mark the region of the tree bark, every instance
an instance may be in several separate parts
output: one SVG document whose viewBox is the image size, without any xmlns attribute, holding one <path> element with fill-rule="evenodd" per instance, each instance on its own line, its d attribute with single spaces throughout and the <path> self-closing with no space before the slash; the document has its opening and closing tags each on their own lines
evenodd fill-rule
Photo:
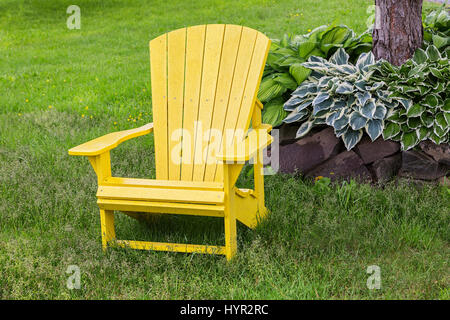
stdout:
<svg viewBox="0 0 450 320">
<path fill-rule="evenodd" d="M 423 38 L 422 15 L 422 6 L 423 0 L 375 0 L 376 10 L 376 15 L 373 33 L 373 52 L 376 59 L 384 59 L 395 65 L 400 65 L 413 56 L 415 50 L 422 46 Z"/>
</svg>

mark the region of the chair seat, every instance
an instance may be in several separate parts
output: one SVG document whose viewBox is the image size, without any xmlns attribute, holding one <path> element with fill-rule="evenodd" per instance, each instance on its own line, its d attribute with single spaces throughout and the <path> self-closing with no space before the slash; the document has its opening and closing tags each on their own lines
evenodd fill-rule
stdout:
<svg viewBox="0 0 450 320">
<path fill-rule="evenodd" d="M 108 199 L 155 202 L 183 203 L 196 204 L 200 204 L 219 205 L 224 203 L 224 195 L 223 184 L 219 183 L 203 182 L 158 180 L 109 177 L 98 187 L 97 196 L 98 199 Z"/>
</svg>

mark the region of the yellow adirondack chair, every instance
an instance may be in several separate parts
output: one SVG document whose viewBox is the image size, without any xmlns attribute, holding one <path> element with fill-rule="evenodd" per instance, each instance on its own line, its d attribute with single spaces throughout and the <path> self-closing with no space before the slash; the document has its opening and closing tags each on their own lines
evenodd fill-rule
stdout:
<svg viewBox="0 0 450 320">
<path fill-rule="evenodd" d="M 194 252 L 225 255 L 229 261 L 237 252 L 236 233 L 236 219 L 253 229 L 265 215 L 262 151 L 273 141 L 269 133 L 272 126 L 261 123 L 261 111 L 263 106 L 256 98 L 271 41 L 263 34 L 247 27 L 217 24 L 195 26 L 176 30 L 160 36 L 150 42 L 150 51 L 153 115 L 154 122 L 135 129 L 111 133 L 70 149 L 68 154 L 87 156 L 98 177 L 97 202 L 100 208 L 102 243 L 104 251 L 108 245 L 138 249 L 184 252 Z M 161 213 L 223 217 L 225 224 L 225 246 L 217 246 L 121 240 L 116 239 L 114 227 L 114 211 L 121 211 L 133 217 L 150 213 Z M 147 134 L 154 131 L 156 174 L 156 180 L 115 177 L 111 174 L 110 151 L 126 140 Z M 254 190 L 236 188 L 235 184 L 244 163 L 251 159 L 254 164 Z M 251 121 L 252 129 L 248 130 Z"/>
</svg>

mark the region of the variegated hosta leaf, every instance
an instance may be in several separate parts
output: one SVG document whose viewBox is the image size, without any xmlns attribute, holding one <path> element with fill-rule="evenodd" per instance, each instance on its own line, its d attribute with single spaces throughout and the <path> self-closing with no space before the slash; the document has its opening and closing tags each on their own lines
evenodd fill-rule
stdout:
<svg viewBox="0 0 450 320">
<path fill-rule="evenodd" d="M 371 94 L 367 91 L 363 92 L 358 92 L 357 91 L 356 96 L 358 100 L 360 105 L 364 105 L 367 101 L 368 100 L 371 98 Z"/>
<path fill-rule="evenodd" d="M 365 117 L 369 119 L 373 119 L 376 109 L 375 99 L 371 98 L 362 106 L 360 108 L 360 113 Z"/>
<path fill-rule="evenodd" d="M 421 121 L 420 117 L 412 117 L 407 119 L 407 124 L 410 129 L 416 129 L 420 127 L 421 125 Z"/>
<path fill-rule="evenodd" d="M 284 110 L 288 111 L 292 111 L 300 104 L 305 100 L 297 96 L 293 96 L 287 101 L 286 101 L 283 107 L 284 107 Z"/>
<path fill-rule="evenodd" d="M 350 129 L 349 129 L 342 135 L 342 139 L 347 150 L 351 150 L 361 139 L 363 135 L 363 131 L 361 130 L 357 130 L 357 131 Z"/>
<path fill-rule="evenodd" d="M 416 131 L 410 131 L 408 132 L 404 132 L 401 139 L 401 144 L 402 150 L 406 150 L 405 151 L 410 149 L 417 145 L 419 141 Z"/>
<path fill-rule="evenodd" d="M 339 117 L 340 118 L 335 119 L 334 124 L 335 131 L 336 130 L 341 130 L 349 124 L 349 117 L 345 114 Z"/>
<path fill-rule="evenodd" d="M 341 115 L 339 111 L 334 111 L 329 113 L 328 112 L 326 119 L 326 124 L 330 126 L 333 126 L 336 119 Z"/>
<path fill-rule="evenodd" d="M 308 111 L 307 110 L 303 110 L 299 112 L 298 112 L 295 110 L 294 110 L 282 121 L 286 123 L 291 123 L 296 122 L 302 120 L 306 116 L 308 115 Z"/>
<path fill-rule="evenodd" d="M 423 127 L 419 127 L 421 128 L 416 129 L 416 131 L 419 141 L 422 141 L 428 138 L 430 132 L 432 131 L 427 128 Z"/>
<path fill-rule="evenodd" d="M 418 48 L 415 52 L 413 57 L 413 61 L 417 64 L 419 64 L 419 65 L 423 63 L 427 60 L 428 57 L 425 51 L 420 48 Z"/>
<path fill-rule="evenodd" d="M 349 122 L 350 126 L 353 130 L 357 130 L 361 129 L 365 127 L 368 119 L 355 110 L 350 116 Z"/>
<path fill-rule="evenodd" d="M 407 116 L 410 117 L 420 117 L 422 114 L 426 109 L 425 107 L 419 104 L 414 104 L 407 112 Z"/>
<path fill-rule="evenodd" d="M 427 95 L 423 101 L 423 105 L 429 107 L 429 108 L 433 108 L 437 106 L 439 103 L 439 98 L 434 94 L 429 94 L 431 95 Z"/>
<path fill-rule="evenodd" d="M 400 99 L 402 98 L 396 100 L 399 102 L 400 102 L 407 111 L 410 109 L 413 104 L 413 102 L 411 100 L 407 99 Z"/>
<path fill-rule="evenodd" d="M 428 128 L 433 126 L 434 121 L 434 117 L 433 113 L 428 112 L 424 112 L 420 117 L 421 119 L 422 125 Z"/>
<path fill-rule="evenodd" d="M 300 138 L 304 136 L 312 129 L 313 125 L 313 121 L 309 120 L 301 124 L 296 134 L 296 138 Z"/>
<path fill-rule="evenodd" d="M 304 83 L 298 87 L 292 94 L 292 96 L 296 96 L 302 98 L 304 98 L 309 95 L 317 92 L 317 86 L 311 83 Z"/>
<path fill-rule="evenodd" d="M 367 124 L 365 128 L 367 133 L 371 139 L 373 141 L 374 141 L 382 134 L 383 130 L 383 121 L 378 119 L 374 119 L 372 120 L 368 120 Z"/>
<path fill-rule="evenodd" d="M 383 138 L 386 140 L 391 139 L 400 133 L 401 129 L 400 125 L 396 123 L 392 122 L 388 122 L 385 126 L 384 130 L 383 131 Z"/>
<path fill-rule="evenodd" d="M 320 92 L 315 98 L 312 103 L 313 105 L 314 106 L 321 103 L 326 100 L 330 98 L 330 95 L 326 92 Z"/>
<path fill-rule="evenodd" d="M 345 51 L 344 49 L 340 48 L 331 56 L 330 61 L 330 62 L 339 65 L 345 65 L 347 64 L 349 60 L 349 56 Z"/>
<path fill-rule="evenodd" d="M 375 119 L 384 120 L 387 112 L 387 108 L 384 106 L 380 104 L 379 103 L 376 107 L 376 110 L 373 117 Z"/>
<path fill-rule="evenodd" d="M 333 99 L 332 98 L 328 98 L 328 99 L 322 101 L 318 103 L 314 103 L 314 100 L 313 103 L 314 107 L 313 108 L 313 114 L 314 116 L 318 116 L 318 113 L 328 110 L 332 107 L 333 103 Z"/>
<path fill-rule="evenodd" d="M 336 93 L 339 94 L 349 94 L 353 93 L 354 89 L 354 87 L 351 83 L 347 82 L 343 82 L 337 86 Z"/>
<path fill-rule="evenodd" d="M 429 45 L 426 51 L 427 56 L 428 56 L 430 61 L 432 62 L 439 61 L 437 60 L 441 59 L 441 55 L 439 51 L 435 46 L 431 45 L 430 47 Z"/>
<path fill-rule="evenodd" d="M 375 63 L 375 59 L 371 51 L 370 53 L 365 53 L 361 54 L 357 61 L 356 66 L 361 72 L 366 71 L 368 70 L 369 66 L 374 64 Z"/>
<path fill-rule="evenodd" d="M 441 129 L 445 131 L 448 127 L 449 125 L 446 118 L 443 113 L 437 113 L 435 116 L 435 122 Z"/>
<path fill-rule="evenodd" d="M 337 130 L 335 129 L 334 131 L 337 138 L 339 138 L 350 128 L 347 126 L 339 130 Z"/>
</svg>

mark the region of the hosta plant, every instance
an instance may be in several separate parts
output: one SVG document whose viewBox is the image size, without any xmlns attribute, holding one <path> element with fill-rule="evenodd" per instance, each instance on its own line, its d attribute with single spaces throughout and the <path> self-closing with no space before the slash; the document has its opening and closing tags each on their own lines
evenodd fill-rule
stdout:
<svg viewBox="0 0 450 320">
<path fill-rule="evenodd" d="M 263 114 L 268 122 L 275 126 L 280 124 L 285 115 L 280 98 L 281 97 L 286 101 L 291 93 L 306 79 L 310 76 L 311 70 L 302 66 L 302 63 L 307 61 L 311 56 L 316 56 L 328 58 L 339 48 L 346 48 L 352 59 L 356 59 L 360 53 L 370 51 L 372 44 L 372 38 L 369 32 L 364 33 L 357 37 L 352 30 L 345 26 L 321 26 L 304 35 L 298 35 L 292 36 L 286 35 L 280 40 L 272 40 L 271 48 L 269 53 L 260 88 L 258 93 L 258 97 L 265 105 L 270 102 L 270 108 L 264 107 Z M 279 106 L 278 110 L 275 105 Z"/>
<path fill-rule="evenodd" d="M 445 54 L 449 57 L 450 47 L 450 14 L 446 8 L 444 4 L 438 9 L 432 11 L 426 15 L 423 21 L 424 31 L 424 43 L 425 47 L 432 44 L 440 50 L 441 54 Z"/>
<path fill-rule="evenodd" d="M 384 61 L 375 68 L 377 71 L 373 78 L 386 80 L 389 84 L 389 89 L 392 93 L 391 97 L 404 99 L 410 101 L 409 103 L 398 105 L 390 110 L 387 115 L 383 135 L 384 139 L 390 139 L 401 142 L 403 151 L 412 148 L 422 141 L 428 139 L 437 144 L 449 142 L 450 118 L 450 65 L 448 57 L 442 57 L 438 49 L 434 46 L 429 46 L 426 51 L 419 49 L 415 52 L 414 57 L 399 67 L 394 66 Z"/>
<path fill-rule="evenodd" d="M 311 57 L 308 62 L 301 64 L 313 71 L 310 77 L 293 92 L 291 98 L 284 104 L 284 109 L 290 113 L 283 121 L 287 123 L 300 122 L 301 124 L 297 132 L 297 138 L 304 137 L 315 125 L 328 125 L 333 127 L 337 137 L 341 137 L 347 149 L 351 149 L 360 141 L 365 131 L 373 141 L 382 134 L 384 127 L 384 120 L 389 108 L 397 107 L 399 103 L 405 104 L 409 102 L 400 98 L 391 99 L 385 82 L 372 80 L 373 68 L 375 64 L 373 53 L 363 53 L 358 59 L 355 65 L 349 63 L 349 56 L 344 49 L 339 49 L 328 61 L 319 57 Z"/>
</svg>

